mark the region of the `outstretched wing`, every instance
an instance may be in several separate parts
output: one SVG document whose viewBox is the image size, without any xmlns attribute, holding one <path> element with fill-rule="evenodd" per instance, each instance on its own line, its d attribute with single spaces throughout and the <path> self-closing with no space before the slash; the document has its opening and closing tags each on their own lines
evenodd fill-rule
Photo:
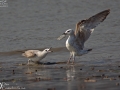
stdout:
<svg viewBox="0 0 120 90">
<path fill-rule="evenodd" d="M 85 41 L 89 38 L 91 34 L 94 30 L 95 27 L 106 19 L 107 15 L 110 13 L 110 9 L 106 10 L 105 10 L 93 16 L 88 19 L 84 20 L 81 21 L 76 24 L 75 35 L 77 39 L 77 43 L 78 41 L 79 43 L 82 47 L 83 49 Z"/>
</svg>

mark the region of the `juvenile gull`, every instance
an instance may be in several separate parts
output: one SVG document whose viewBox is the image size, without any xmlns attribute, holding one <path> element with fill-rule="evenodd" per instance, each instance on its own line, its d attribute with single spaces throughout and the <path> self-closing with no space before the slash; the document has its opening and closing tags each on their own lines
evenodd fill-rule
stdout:
<svg viewBox="0 0 120 90">
<path fill-rule="evenodd" d="M 28 64 L 30 64 L 30 61 L 34 62 L 38 62 L 44 58 L 45 58 L 48 53 L 52 52 L 51 49 L 52 48 L 49 48 L 45 49 L 43 51 L 37 50 L 28 50 L 23 53 L 22 56 L 24 56 L 28 58 Z"/>
<path fill-rule="evenodd" d="M 85 41 L 89 38 L 91 34 L 94 30 L 95 27 L 106 19 L 107 15 L 110 13 L 110 9 L 107 10 L 105 10 L 85 20 L 82 20 L 76 24 L 76 28 L 74 32 L 72 29 L 69 29 L 67 30 L 57 39 L 60 40 L 66 36 L 67 35 L 69 35 L 68 39 L 66 41 L 66 47 L 70 52 L 70 57 L 67 63 L 70 63 L 70 60 L 73 59 L 72 62 L 73 64 L 75 60 L 75 56 L 80 56 L 84 54 L 86 54 L 93 49 L 84 50 L 84 45 Z"/>
</svg>

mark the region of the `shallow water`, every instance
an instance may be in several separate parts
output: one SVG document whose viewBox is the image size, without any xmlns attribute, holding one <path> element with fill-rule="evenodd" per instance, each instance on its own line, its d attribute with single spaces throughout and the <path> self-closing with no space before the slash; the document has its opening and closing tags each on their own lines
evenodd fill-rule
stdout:
<svg viewBox="0 0 120 90">
<path fill-rule="evenodd" d="M 46 0 L 42 1 L 34 0 L 7 0 L 8 7 L 0 7 L 0 66 L 0 83 L 4 82 L 10 85 L 4 85 L 5 88 L 14 86 L 15 87 L 21 87 L 21 89 L 30 89 L 53 90 L 61 90 L 61 86 L 65 90 L 91 90 L 95 89 L 99 90 L 103 89 L 110 90 L 119 90 L 120 86 L 120 77 L 119 79 L 120 71 L 120 59 L 119 55 L 120 51 L 120 32 L 119 27 L 120 20 L 119 22 L 120 16 L 119 18 L 120 13 L 119 8 L 120 1 L 118 0 L 114 1 L 104 0 L 99 1 L 95 0 L 85 0 L 87 1 L 81 0 L 52 0 L 50 1 Z M 89 39 L 85 44 L 85 48 L 92 48 L 93 50 L 88 54 L 80 57 L 76 57 L 76 65 L 67 65 L 61 62 L 66 62 L 69 56 L 69 53 L 65 47 L 65 42 L 66 38 L 60 41 L 57 41 L 57 37 L 59 37 L 65 30 L 70 28 L 74 29 L 76 23 L 80 20 L 88 18 L 93 15 L 105 9 L 111 9 L 111 12 L 108 16 L 104 22 L 99 25 Z M 22 52 L 28 49 L 37 49 L 42 50 L 47 47 L 53 47 L 54 52 L 48 55 L 43 61 L 44 62 L 56 63 L 57 64 L 45 65 L 34 65 L 36 66 L 19 65 L 22 63 L 27 63 L 27 59 L 21 56 Z M 86 78 L 92 80 L 86 83 Z"/>
</svg>

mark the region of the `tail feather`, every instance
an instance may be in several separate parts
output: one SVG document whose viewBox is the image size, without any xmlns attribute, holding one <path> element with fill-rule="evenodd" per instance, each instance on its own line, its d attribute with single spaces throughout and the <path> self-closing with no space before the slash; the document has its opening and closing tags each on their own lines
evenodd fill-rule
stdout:
<svg viewBox="0 0 120 90">
<path fill-rule="evenodd" d="M 25 53 L 22 53 L 22 56 L 26 56 Z"/>
<path fill-rule="evenodd" d="M 88 49 L 87 51 L 92 51 L 92 49 Z"/>
</svg>

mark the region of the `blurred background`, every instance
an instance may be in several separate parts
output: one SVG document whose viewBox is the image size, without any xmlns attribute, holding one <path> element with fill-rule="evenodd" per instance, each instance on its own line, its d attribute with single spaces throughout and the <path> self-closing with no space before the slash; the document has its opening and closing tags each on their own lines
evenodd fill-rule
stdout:
<svg viewBox="0 0 120 90">
<path fill-rule="evenodd" d="M 44 1 L 38 0 L 7 0 L 8 6 L 9 7 L 1 7 L 0 10 L 1 15 L 0 16 L 0 50 L 1 52 L 8 51 L 20 50 L 32 48 L 36 48 L 55 47 L 53 48 L 61 47 L 65 46 L 64 42 L 65 44 L 66 39 L 65 39 L 61 41 L 57 41 L 56 38 L 62 34 L 65 30 L 71 28 L 71 29 L 75 29 L 75 24 L 79 21 L 83 19 L 86 19 L 99 12 L 107 9 L 111 9 L 111 11 L 110 15 L 108 15 L 107 19 L 95 29 L 95 31 L 88 41 L 85 45 L 87 47 L 97 47 L 107 45 L 111 45 L 111 44 L 115 45 L 115 42 L 119 40 L 119 13 L 120 15 L 119 8 L 120 0 L 113 1 L 105 0 L 107 1 L 101 0 L 102 1 L 92 0 L 74 0 L 76 1 L 70 0 L 58 0 L 60 1 L 52 0 L 51 1 L 45 0 Z"/>
</svg>

